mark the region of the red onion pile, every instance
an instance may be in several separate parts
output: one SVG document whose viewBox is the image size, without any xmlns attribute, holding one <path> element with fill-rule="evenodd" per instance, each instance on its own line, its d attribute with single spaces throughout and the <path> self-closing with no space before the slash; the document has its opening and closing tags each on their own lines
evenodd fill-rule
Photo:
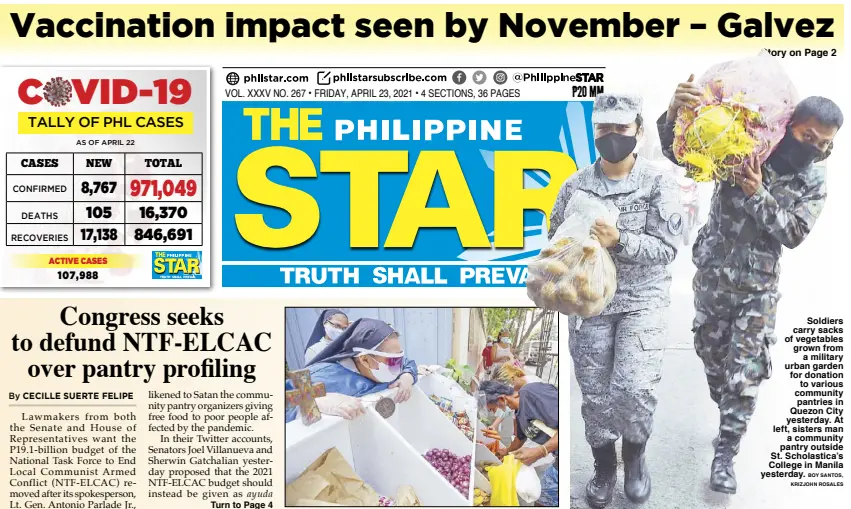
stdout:
<svg viewBox="0 0 851 509">
<path fill-rule="evenodd" d="M 466 498 L 469 494 L 469 489 L 471 469 L 471 456 L 467 455 L 462 457 L 457 456 L 446 449 L 431 449 L 423 457 Z"/>
</svg>

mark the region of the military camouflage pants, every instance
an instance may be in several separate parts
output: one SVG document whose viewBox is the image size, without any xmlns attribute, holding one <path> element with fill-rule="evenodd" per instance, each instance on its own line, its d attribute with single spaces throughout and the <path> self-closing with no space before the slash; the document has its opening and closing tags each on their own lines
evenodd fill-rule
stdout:
<svg viewBox="0 0 851 509">
<path fill-rule="evenodd" d="M 621 438 L 634 443 L 645 443 L 652 432 L 653 416 L 657 404 L 656 387 L 661 378 L 662 362 L 668 327 L 667 307 L 606 315 L 583 320 L 577 331 L 575 326 L 576 320 L 571 318 L 569 349 L 574 365 L 574 372 L 582 394 L 582 415 L 585 422 L 585 432 L 588 443 L 596 449 Z"/>
<path fill-rule="evenodd" d="M 746 431 L 748 423 L 754 411 L 760 382 L 771 377 L 772 371 L 769 347 L 775 343 L 774 327 L 777 302 L 780 296 L 776 291 L 749 293 L 738 292 L 726 286 L 718 273 L 710 271 L 698 271 L 693 281 L 695 297 L 694 341 L 696 352 L 703 362 L 711 396 L 720 409 L 720 428 L 722 440 L 727 434 L 728 444 L 723 444 L 738 452 L 739 441 Z"/>
</svg>

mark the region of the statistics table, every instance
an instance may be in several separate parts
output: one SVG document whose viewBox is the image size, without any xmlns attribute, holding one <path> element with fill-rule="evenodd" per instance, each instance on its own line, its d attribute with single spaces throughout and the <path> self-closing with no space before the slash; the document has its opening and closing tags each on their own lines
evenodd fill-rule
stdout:
<svg viewBox="0 0 851 509">
<path fill-rule="evenodd" d="M 0 98 L 9 114 L 0 117 L 0 152 L 4 157 L 5 204 L 0 205 L 5 241 L 0 247 L 0 279 L 3 287 L 188 288 L 210 287 L 214 264 L 210 256 L 211 233 L 210 170 L 210 68 L 4 67 L 0 77 Z"/>
<path fill-rule="evenodd" d="M 87 246 L 100 245 L 123 246 L 203 246 L 203 153 L 6 153 L 6 246 Z"/>
</svg>

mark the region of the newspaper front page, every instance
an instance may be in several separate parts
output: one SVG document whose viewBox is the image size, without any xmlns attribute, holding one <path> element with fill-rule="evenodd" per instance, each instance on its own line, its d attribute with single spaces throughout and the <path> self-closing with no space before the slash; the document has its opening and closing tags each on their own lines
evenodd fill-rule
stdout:
<svg viewBox="0 0 851 509">
<path fill-rule="evenodd" d="M 0 411 L 0 505 L 15 509 L 266 509 L 315 506 L 542 507 L 678 509 L 836 507 L 848 505 L 844 379 L 849 197 L 847 61 L 843 4 L 755 4 L 277 3 L 82 4 L 41 2 L 4 6 L 0 15 L 0 80 L 5 242 L 0 253 L 0 332 L 4 405 Z"/>
</svg>

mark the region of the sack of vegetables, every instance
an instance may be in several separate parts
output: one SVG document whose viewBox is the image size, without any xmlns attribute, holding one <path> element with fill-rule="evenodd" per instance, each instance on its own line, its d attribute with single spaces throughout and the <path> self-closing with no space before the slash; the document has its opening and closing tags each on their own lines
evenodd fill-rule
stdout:
<svg viewBox="0 0 851 509">
<path fill-rule="evenodd" d="M 744 162 L 750 160 L 758 167 L 764 162 L 784 135 L 786 127 L 797 100 L 797 94 L 794 85 L 774 57 L 764 51 L 756 56 L 714 65 L 696 83 L 703 91 L 703 99 L 695 108 L 680 108 L 675 124 L 674 152 L 678 161 L 685 166 L 689 177 L 698 182 L 721 181 L 733 181 L 730 177 L 740 171 Z"/>
<path fill-rule="evenodd" d="M 617 286 L 617 275 L 614 262 L 606 249 L 590 236 L 591 227 L 597 219 L 602 218 L 610 224 L 616 224 L 619 211 L 612 203 L 592 196 L 582 191 L 576 191 L 563 211 L 565 219 L 554 234 L 549 244 L 528 266 L 527 293 L 539 308 L 557 311 L 564 314 L 587 318 L 599 315 L 612 300 Z"/>
</svg>

